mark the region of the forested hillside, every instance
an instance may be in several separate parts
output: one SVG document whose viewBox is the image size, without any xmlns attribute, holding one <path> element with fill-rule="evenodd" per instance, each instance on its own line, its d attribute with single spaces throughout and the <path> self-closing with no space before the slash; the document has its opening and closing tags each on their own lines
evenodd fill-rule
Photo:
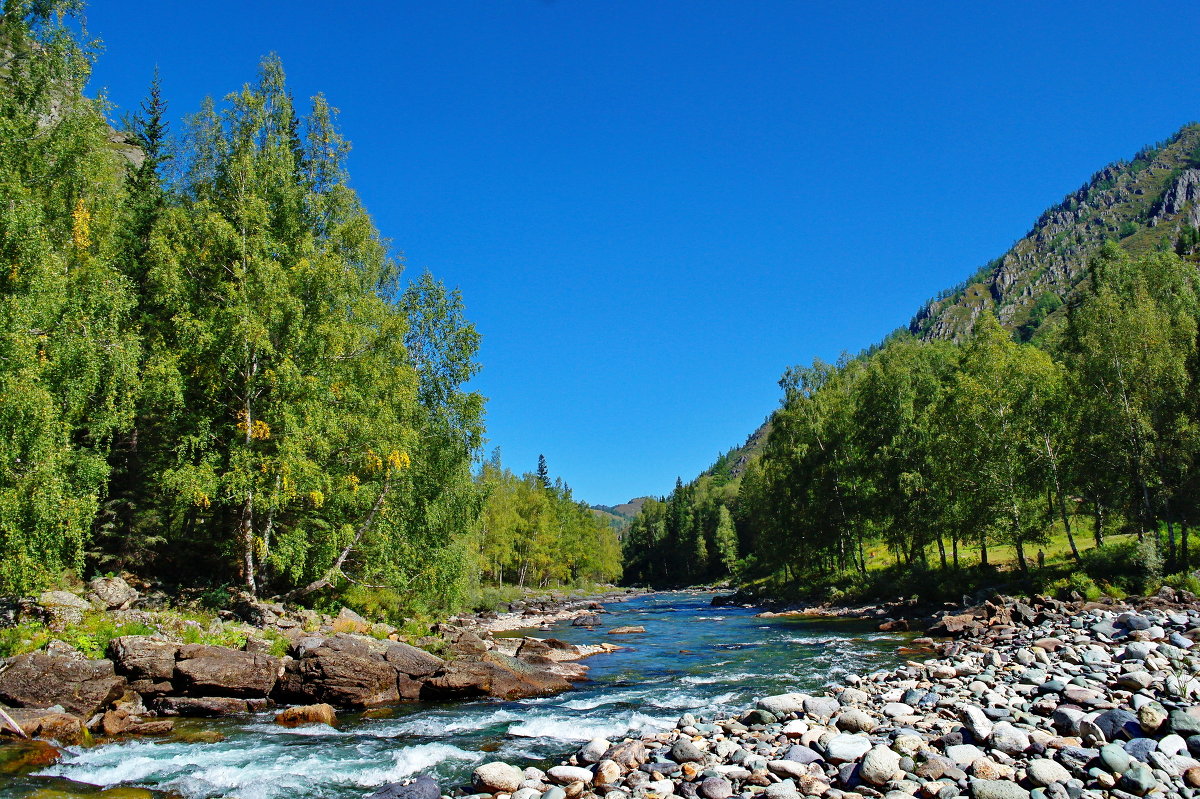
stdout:
<svg viewBox="0 0 1200 799">
<path fill-rule="evenodd" d="M 232 583 L 262 595 L 364 585 L 391 590 L 407 610 L 438 610 L 459 606 L 482 579 L 544 583 L 619 575 L 614 536 L 561 488 L 525 485 L 509 472 L 473 471 L 484 436 L 484 399 L 466 384 L 478 370 L 479 334 L 465 317 L 462 297 L 427 274 L 401 281 L 401 269 L 349 182 L 336 111 L 322 95 L 300 104 L 289 91 L 279 58 L 265 57 L 255 80 L 219 101 L 207 101 L 182 130 L 171 130 L 157 79 L 118 135 L 108 124 L 116 109 L 82 95 L 98 47 L 78 37 L 70 3 L 9 2 L 0 18 L 0 328 L 0 593 L 26 593 L 71 576 L 125 570 L 170 586 L 215 586 Z M 526 535 L 536 538 L 536 558 L 520 549 Z M 513 492 L 531 508 L 511 510 Z"/>
<path fill-rule="evenodd" d="M 1194 188 L 1200 168 L 1200 127 L 1193 125 L 1128 163 L 1111 166 L 1038 221 L 1033 233 L 981 275 L 928 306 L 912 326 L 858 356 L 786 370 L 781 406 L 747 444 L 723 457 L 706 473 L 644 509 L 626 536 L 627 576 L 667 585 L 729 578 L 784 593 L 912 589 L 926 595 L 959 581 L 960 566 L 995 564 L 998 549 L 1026 574 L 1057 546 L 1085 566 L 1072 578 L 1085 590 L 1093 577 L 1112 590 L 1140 590 L 1170 571 L 1186 571 L 1194 561 L 1190 530 L 1200 512 L 1196 460 L 1200 450 L 1200 363 L 1197 358 L 1197 249 L 1200 202 Z"/>
</svg>

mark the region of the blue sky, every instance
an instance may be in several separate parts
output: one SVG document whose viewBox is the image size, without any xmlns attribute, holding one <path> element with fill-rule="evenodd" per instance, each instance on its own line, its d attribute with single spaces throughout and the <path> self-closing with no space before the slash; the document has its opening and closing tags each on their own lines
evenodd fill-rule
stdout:
<svg viewBox="0 0 1200 799">
<path fill-rule="evenodd" d="M 689 479 L 753 430 L 778 402 L 777 380 L 787 365 L 867 347 L 909 320 L 924 300 L 1003 252 L 1040 214 L 1096 171 L 1200 117 L 1199 5 L 1191 3 L 843 3 L 608 0 L 464 0 L 457 2 L 95 2 L 87 10 L 88 29 L 106 42 L 92 82 L 121 110 L 137 105 L 157 64 L 174 118 L 195 111 L 205 95 L 221 96 L 252 80 L 261 55 L 278 51 L 298 98 L 322 92 L 340 109 L 343 132 L 352 142 L 351 181 L 413 275 L 425 267 L 464 292 L 469 317 L 484 335 L 478 389 L 488 396 L 489 440 L 517 471 L 533 470 L 540 452 L 581 498 L 606 505 L 670 490 L 677 474 Z"/>
</svg>

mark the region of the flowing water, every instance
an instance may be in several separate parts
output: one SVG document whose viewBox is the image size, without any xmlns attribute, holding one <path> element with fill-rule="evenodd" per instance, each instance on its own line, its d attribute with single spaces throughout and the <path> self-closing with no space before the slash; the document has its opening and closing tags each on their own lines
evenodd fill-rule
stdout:
<svg viewBox="0 0 1200 799">
<path fill-rule="evenodd" d="M 179 730 L 220 731 L 224 740 L 204 743 L 175 740 L 135 740 L 88 748 L 70 747 L 61 762 L 41 774 L 99 786 L 137 786 L 170 791 L 191 799 L 215 797 L 357 799 L 383 784 L 427 772 L 447 787 L 467 782 L 475 765 L 491 760 L 540 765 L 562 758 L 581 742 L 596 737 L 618 738 L 637 731 L 669 728 L 686 711 L 709 718 L 751 705 L 757 697 L 794 690 L 814 690 L 849 673 L 863 673 L 895 664 L 902 635 L 875 633 L 870 625 L 849 620 L 757 619 L 751 609 L 710 607 L 711 593 L 672 593 L 643 596 L 609 605 L 604 627 L 592 631 L 563 625 L 535 635 L 556 637 L 574 643 L 617 642 L 628 649 L 588 659 L 590 681 L 556 697 L 510 702 L 491 700 L 442 704 L 420 703 L 398 706 L 389 718 L 344 717 L 336 730 L 321 725 L 289 729 L 272 724 L 272 714 L 234 720 L 183 722 Z M 28 796 L 38 778 L 0 787 L 0 797 Z M 642 625 L 646 633 L 608 637 L 606 630 L 619 625 Z"/>
</svg>

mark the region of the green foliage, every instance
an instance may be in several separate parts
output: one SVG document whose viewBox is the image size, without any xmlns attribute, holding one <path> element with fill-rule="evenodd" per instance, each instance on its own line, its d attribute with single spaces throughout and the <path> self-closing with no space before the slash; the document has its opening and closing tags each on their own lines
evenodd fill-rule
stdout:
<svg viewBox="0 0 1200 799">
<path fill-rule="evenodd" d="M 407 608 L 404 598 L 399 592 L 389 588 L 370 587 L 357 585 L 352 585 L 340 593 L 338 598 L 341 603 L 364 616 L 365 618 L 382 620 L 392 624 L 403 623 L 404 613 Z"/>
<path fill-rule="evenodd" d="M 628 576 L 667 586 L 734 574 L 779 596 L 832 595 L 844 600 L 891 595 L 954 596 L 956 589 L 1015 579 L 989 568 L 997 548 L 1015 554 L 1019 584 L 1030 590 L 1061 575 L 1062 565 L 1042 566 L 1043 548 L 1061 539 L 1068 558 L 1081 560 L 1074 590 L 1092 596 L 1097 585 L 1110 595 L 1153 591 L 1165 571 L 1186 568 L 1194 556 L 1188 523 L 1200 514 L 1200 355 L 1196 345 L 1200 319 L 1200 278 L 1192 263 L 1168 252 L 1133 259 L 1112 243 L 1101 250 L 1090 270 L 1086 293 L 1061 315 L 1054 335 L 1035 336 L 1036 344 L 1016 342 L 988 311 L 980 312 L 970 339 L 958 344 L 898 338 L 840 363 L 789 369 L 780 384 L 785 394 L 760 455 L 746 464 L 737 484 L 717 488 L 708 473 L 644 508 L 624 538 Z M 712 556 L 723 508 L 728 508 L 741 561 Z M 1060 311 L 1058 298 L 1047 293 L 1034 304 L 1034 318 Z M 1081 525 L 1096 544 L 1090 551 L 1078 541 Z M 1121 543 L 1104 542 L 1114 532 L 1132 536 Z"/>
<path fill-rule="evenodd" d="M 0 487 L 0 592 L 31 593 L 64 571 L 135 569 L 171 583 L 207 588 L 210 608 L 228 602 L 227 587 L 276 593 L 329 582 L 367 610 L 389 618 L 440 613 L 461 606 L 477 577 L 473 553 L 484 491 L 471 472 L 483 438 L 483 397 L 464 386 L 478 372 L 479 334 L 465 318 L 462 297 L 425 273 L 401 285 L 401 269 L 350 185 L 336 111 L 321 95 L 302 107 L 294 99 L 277 56 L 264 58 L 257 79 L 219 101 L 208 100 L 173 141 L 157 74 L 145 103 L 125 120 L 126 133 L 144 157 L 135 166 L 110 146 L 104 105 L 81 97 L 96 49 L 77 35 L 76 2 L 14 2 L 0 16 L 0 39 L 11 52 L 0 80 Z"/>
<path fill-rule="evenodd" d="M 1196 595 L 1200 596 L 1200 575 L 1193 572 L 1181 572 L 1169 575 L 1163 578 L 1163 584 L 1179 590 L 1184 590 Z"/>
<path fill-rule="evenodd" d="M 1098 601 L 1104 593 L 1089 575 L 1081 572 L 1073 572 L 1072 574 L 1053 582 L 1046 586 L 1046 592 L 1065 600 L 1070 599 L 1074 593 L 1089 601 Z"/>
<path fill-rule="evenodd" d="M 0 628 L 0 657 L 8 657 L 38 650 L 44 647 L 52 637 L 50 631 L 40 623 L 25 622 L 16 626 Z"/>
<path fill-rule="evenodd" d="M 480 470 L 477 481 L 485 496 L 476 549 L 482 583 L 494 585 L 501 592 L 507 587 L 520 589 L 614 581 L 621 576 L 621 553 L 617 530 L 593 513 L 587 504 L 574 499 L 571 489 L 560 480 L 550 483 L 548 474 L 528 473 L 518 476 L 503 466 L 497 452 Z M 476 606 L 493 598 L 502 602 L 503 592 L 491 596 L 481 593 L 472 600 Z"/>
</svg>

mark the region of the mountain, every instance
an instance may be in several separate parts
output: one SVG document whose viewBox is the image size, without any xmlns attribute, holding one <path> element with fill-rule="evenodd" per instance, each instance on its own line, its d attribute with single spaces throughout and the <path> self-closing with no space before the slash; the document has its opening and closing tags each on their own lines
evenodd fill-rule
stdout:
<svg viewBox="0 0 1200 799">
<path fill-rule="evenodd" d="M 1029 232 L 1004 254 L 985 265 L 965 281 L 930 300 L 912 320 L 907 331 L 921 338 L 960 340 L 970 333 L 977 318 L 986 309 L 991 309 L 1006 327 L 1028 341 L 1046 322 L 1059 319 L 1086 277 L 1089 259 L 1107 241 L 1115 241 L 1133 255 L 1175 247 L 1183 236 L 1193 243 L 1200 240 L 1195 231 L 1200 227 L 1200 124 L 1191 123 L 1162 143 L 1141 149 L 1130 161 L 1116 161 L 1093 175 L 1084 185 L 1041 214 Z M 724 453 L 698 477 L 711 477 L 720 485 L 737 480 L 762 449 L 771 428 L 773 413 L 742 444 Z"/>
<path fill-rule="evenodd" d="M 1028 339 L 1045 319 L 1052 317 L 1072 297 L 1085 277 L 1088 261 L 1106 240 L 1114 240 L 1133 254 L 1174 247 L 1182 232 L 1200 227 L 1200 124 L 1189 124 L 1166 141 L 1138 152 L 1131 160 L 1113 163 L 1093 175 L 1089 181 L 1040 216 L 1030 231 L 1005 254 L 986 265 L 966 281 L 934 298 L 916 314 L 910 325 L 911 332 L 925 339 L 961 339 L 970 332 L 980 312 L 990 307 L 1004 325 Z"/>
<path fill-rule="evenodd" d="M 640 511 L 645 502 L 652 498 L 644 496 L 632 499 L 627 502 L 615 506 L 599 505 L 594 505 L 590 506 L 592 510 L 598 513 L 626 520 L 634 518 Z"/>
</svg>

